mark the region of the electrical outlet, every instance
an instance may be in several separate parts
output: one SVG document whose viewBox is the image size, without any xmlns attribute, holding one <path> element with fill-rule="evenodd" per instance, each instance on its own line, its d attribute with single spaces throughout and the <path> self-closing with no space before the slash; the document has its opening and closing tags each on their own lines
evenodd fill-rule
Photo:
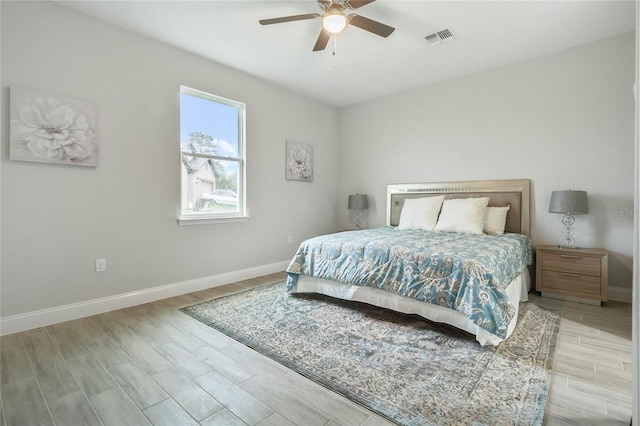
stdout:
<svg viewBox="0 0 640 426">
<path fill-rule="evenodd" d="M 292 236 L 287 236 L 287 242 L 288 244 L 292 244 Z"/>
<path fill-rule="evenodd" d="M 106 259 L 104 258 L 100 258 L 95 260 L 95 268 L 96 272 L 105 272 L 106 270 Z"/>
</svg>

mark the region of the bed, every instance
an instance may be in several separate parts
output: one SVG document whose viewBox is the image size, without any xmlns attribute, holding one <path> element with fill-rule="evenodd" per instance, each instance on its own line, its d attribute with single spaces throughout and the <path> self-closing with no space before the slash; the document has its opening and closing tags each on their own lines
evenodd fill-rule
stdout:
<svg viewBox="0 0 640 426">
<path fill-rule="evenodd" d="M 533 245 L 529 237 L 529 204 L 530 182 L 523 179 L 387 185 L 386 227 L 354 231 L 347 231 L 312 238 L 301 243 L 287 270 L 287 292 L 292 293 L 318 293 L 342 299 L 358 301 L 409 314 L 417 314 L 429 320 L 448 324 L 473 334 L 481 345 L 496 345 L 510 336 L 516 325 L 519 303 L 526 301 L 530 285 L 528 270 L 533 261 Z"/>
</svg>

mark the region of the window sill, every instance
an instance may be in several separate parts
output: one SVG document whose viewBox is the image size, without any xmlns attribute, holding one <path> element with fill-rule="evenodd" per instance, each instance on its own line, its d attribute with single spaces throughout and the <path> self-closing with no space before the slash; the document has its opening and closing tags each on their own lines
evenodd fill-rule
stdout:
<svg viewBox="0 0 640 426">
<path fill-rule="evenodd" d="M 182 217 L 178 218 L 177 222 L 179 226 L 192 225 L 216 224 L 223 223 L 245 222 L 249 221 L 250 216 L 213 217 L 210 216 L 206 217 Z"/>
</svg>

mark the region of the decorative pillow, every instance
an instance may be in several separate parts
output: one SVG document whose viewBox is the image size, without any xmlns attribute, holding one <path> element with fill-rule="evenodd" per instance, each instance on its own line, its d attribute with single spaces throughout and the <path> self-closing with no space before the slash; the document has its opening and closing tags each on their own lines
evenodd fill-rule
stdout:
<svg viewBox="0 0 640 426">
<path fill-rule="evenodd" d="M 479 198 L 453 199 L 448 199 L 444 201 L 439 219 L 435 227 L 435 231 L 459 232 L 463 233 L 482 234 L 484 227 L 486 210 L 489 200 L 488 196 Z"/>
<path fill-rule="evenodd" d="M 414 229 L 433 230 L 437 220 L 440 209 L 444 200 L 444 196 L 433 196 L 435 197 L 413 198 L 406 198 L 401 212 L 398 229 Z"/>
<path fill-rule="evenodd" d="M 505 207 L 487 207 L 484 228 L 484 233 L 491 235 L 500 235 L 504 233 L 506 222 L 507 215 L 510 208 L 510 205 Z"/>
</svg>

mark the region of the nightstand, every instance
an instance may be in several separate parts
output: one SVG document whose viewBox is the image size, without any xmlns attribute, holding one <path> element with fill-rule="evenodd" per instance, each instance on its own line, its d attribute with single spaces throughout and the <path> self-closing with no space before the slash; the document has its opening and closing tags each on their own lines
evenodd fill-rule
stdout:
<svg viewBox="0 0 640 426">
<path fill-rule="evenodd" d="M 608 250 L 586 248 L 568 249 L 557 246 L 538 246 L 536 252 L 536 290 L 541 291 L 543 297 L 548 297 L 598 305 L 608 300 Z"/>
</svg>

